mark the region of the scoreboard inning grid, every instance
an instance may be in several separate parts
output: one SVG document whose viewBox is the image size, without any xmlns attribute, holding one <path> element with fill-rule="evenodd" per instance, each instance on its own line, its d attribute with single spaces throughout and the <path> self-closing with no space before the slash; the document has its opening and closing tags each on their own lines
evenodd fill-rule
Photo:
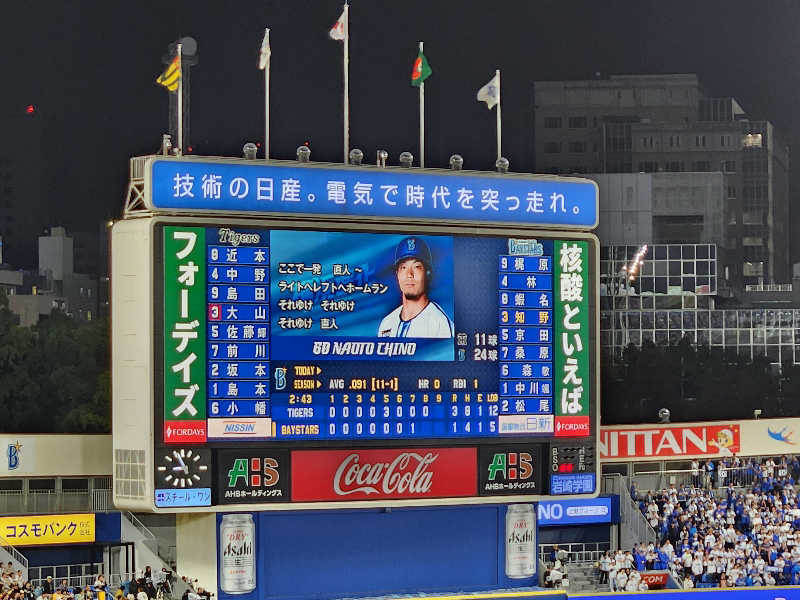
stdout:
<svg viewBox="0 0 800 600">
<path fill-rule="evenodd" d="M 554 496 L 596 493 L 595 443 L 598 410 L 596 382 L 596 239 L 589 235 L 531 229 L 484 227 L 485 235 L 428 216 L 425 227 L 413 222 L 370 225 L 337 222 L 339 205 L 352 209 L 367 188 L 405 187 L 420 180 L 413 170 L 368 170 L 338 166 L 329 169 L 227 161 L 223 164 L 155 158 L 152 163 L 150 207 L 156 214 L 152 226 L 156 369 L 164 375 L 155 380 L 154 505 L 158 508 L 228 505 L 275 507 L 293 502 L 428 499 L 454 503 L 470 498 Z M 273 191 L 288 177 L 315 194 L 314 212 L 324 205 L 331 219 L 308 224 L 296 209 L 289 222 L 267 214 L 247 219 L 253 197 L 238 198 L 232 183 L 238 176 L 256 191 L 268 177 Z M 511 207 L 519 191 L 503 189 L 507 182 L 532 190 L 543 185 L 537 178 L 473 174 L 468 177 L 424 172 L 433 184 L 421 191 L 422 203 L 444 188 L 453 193 L 477 182 Z M 592 182 L 546 180 L 567 213 L 580 213 L 568 204 L 572 196 L 594 224 L 597 191 Z M 221 172 L 218 199 L 180 198 L 182 177 L 205 183 L 212 172 Z M 343 180 L 343 205 L 331 193 L 331 177 Z M 159 208 L 186 212 L 186 216 L 157 217 Z M 406 485 L 390 486 L 387 471 L 397 473 Z M 231 215 L 203 215 L 203 210 L 231 210 Z M 401 217 L 415 214 L 400 200 Z M 393 185 L 369 178 L 394 176 Z M 486 197 L 475 185 L 472 197 Z"/>
</svg>

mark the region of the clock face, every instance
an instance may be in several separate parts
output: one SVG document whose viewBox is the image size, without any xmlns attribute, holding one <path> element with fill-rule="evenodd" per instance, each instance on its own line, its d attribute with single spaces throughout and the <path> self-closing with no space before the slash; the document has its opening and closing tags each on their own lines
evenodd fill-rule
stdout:
<svg viewBox="0 0 800 600">
<path fill-rule="evenodd" d="M 156 467 L 157 487 L 163 488 L 184 489 L 203 487 L 210 487 L 211 476 L 210 467 L 211 451 L 207 449 L 185 448 L 157 450 L 157 463 Z"/>
</svg>

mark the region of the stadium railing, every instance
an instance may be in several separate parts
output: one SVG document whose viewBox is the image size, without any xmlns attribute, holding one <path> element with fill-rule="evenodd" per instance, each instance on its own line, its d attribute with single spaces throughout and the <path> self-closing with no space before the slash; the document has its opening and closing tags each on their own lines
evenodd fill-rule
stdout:
<svg viewBox="0 0 800 600">
<path fill-rule="evenodd" d="M 110 489 L 94 489 L 90 490 L 65 490 L 61 491 L 45 490 L 0 490 L 0 514 L 6 515 L 27 514 L 39 514 L 73 512 L 107 512 L 115 510 L 112 500 L 112 493 Z"/>
<path fill-rule="evenodd" d="M 632 547 L 634 543 L 656 543 L 657 535 L 655 531 L 649 524 L 639 508 L 638 504 L 632 500 L 629 490 L 630 486 L 628 477 L 617 474 L 607 474 L 602 477 L 602 494 L 617 494 L 620 498 L 620 516 L 623 527 L 620 538 L 620 546 L 624 548 Z"/>
<path fill-rule="evenodd" d="M 39 566 L 29 568 L 29 580 L 34 587 L 41 586 L 48 576 L 52 577 L 53 586 L 58 586 L 65 578 L 70 588 L 92 586 L 98 574 L 104 573 L 109 591 L 116 588 L 123 582 L 131 580 L 132 574 L 128 573 L 105 573 L 103 563 L 82 563 L 84 564 Z"/>
<path fill-rule="evenodd" d="M 611 546 L 610 542 L 598 542 L 594 543 L 576 543 L 554 544 L 539 544 L 539 560 L 546 564 L 551 563 L 550 554 L 558 545 L 558 551 L 562 550 L 566 551 L 568 556 L 567 562 L 574 564 L 592 564 L 600 560 L 604 553 L 611 550 Z"/>
<path fill-rule="evenodd" d="M 641 472 L 628 476 L 619 476 L 625 483 L 625 488 L 630 493 L 631 485 L 635 483 L 638 492 L 651 491 L 656 491 L 672 487 L 677 488 L 687 486 L 708 489 L 722 489 L 732 484 L 736 487 L 747 487 L 752 486 L 758 476 L 755 470 L 750 467 L 739 467 L 718 469 L 711 473 L 701 470 L 665 470 Z"/>
</svg>

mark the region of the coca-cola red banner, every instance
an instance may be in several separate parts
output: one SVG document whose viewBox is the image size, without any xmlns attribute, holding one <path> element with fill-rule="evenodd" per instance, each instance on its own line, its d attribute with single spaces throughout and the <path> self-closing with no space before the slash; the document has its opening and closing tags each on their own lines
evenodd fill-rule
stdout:
<svg viewBox="0 0 800 600">
<path fill-rule="evenodd" d="M 476 448 L 416 448 L 412 449 L 393 449 L 293 451 L 291 455 L 292 501 L 340 501 L 477 496 Z"/>
</svg>

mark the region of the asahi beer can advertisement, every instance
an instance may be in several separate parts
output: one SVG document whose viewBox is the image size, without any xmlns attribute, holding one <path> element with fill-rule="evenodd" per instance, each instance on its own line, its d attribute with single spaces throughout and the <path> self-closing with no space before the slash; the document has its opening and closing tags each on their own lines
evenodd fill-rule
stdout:
<svg viewBox="0 0 800 600">
<path fill-rule="evenodd" d="M 223 592 L 230 594 L 244 594 L 253 591 L 256 585 L 255 534 L 255 526 L 252 514 L 227 514 L 222 517 L 219 534 L 220 548 L 219 554 L 220 566 L 220 586 Z"/>
<path fill-rule="evenodd" d="M 506 516 L 505 575 L 511 579 L 522 579 L 532 577 L 536 574 L 535 536 L 536 532 L 534 508 L 532 504 L 516 504 L 508 506 Z"/>
</svg>

